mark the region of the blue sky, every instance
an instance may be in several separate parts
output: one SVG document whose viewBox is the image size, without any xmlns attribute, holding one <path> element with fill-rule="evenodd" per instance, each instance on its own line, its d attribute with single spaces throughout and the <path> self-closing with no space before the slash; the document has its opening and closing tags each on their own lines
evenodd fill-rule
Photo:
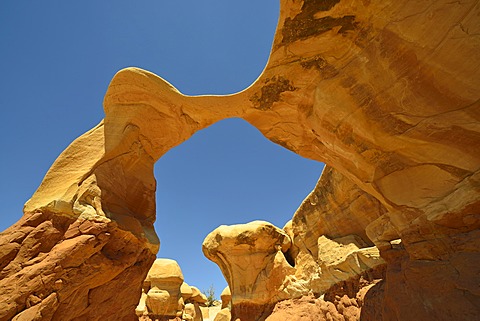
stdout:
<svg viewBox="0 0 480 321">
<path fill-rule="evenodd" d="M 35 1 L 1 0 L 0 6 L 0 106 L 3 120 L 0 129 L 0 147 L 2 151 L 0 161 L 0 232 L 20 219 L 24 202 L 31 197 L 54 160 L 74 139 L 98 123 L 103 117 L 102 100 L 109 82 L 118 70 L 128 66 L 136 66 L 154 72 L 188 95 L 213 94 L 230 94 L 248 87 L 259 75 L 266 64 L 278 17 L 279 0 L 131 1 Z M 300 203 L 314 186 L 321 172 L 323 164 L 305 159 L 268 141 L 254 128 L 242 120 L 232 119 L 222 121 L 194 135 L 191 139 L 169 152 L 157 162 L 155 172 L 157 180 L 157 221 L 155 225 L 161 241 L 161 249 L 157 257 L 173 258 L 179 262 L 187 283 L 206 290 L 212 283 L 219 294 L 226 284 L 218 267 L 202 255 L 201 244 L 206 235 L 221 224 L 245 223 L 257 219 L 267 220 L 281 227 L 289 220 Z"/>
</svg>

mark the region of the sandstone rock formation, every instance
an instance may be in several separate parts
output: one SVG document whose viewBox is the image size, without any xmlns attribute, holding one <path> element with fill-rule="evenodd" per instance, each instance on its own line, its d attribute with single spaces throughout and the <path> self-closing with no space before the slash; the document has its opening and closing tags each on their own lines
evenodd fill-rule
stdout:
<svg viewBox="0 0 480 321">
<path fill-rule="evenodd" d="M 245 320 L 264 320 L 270 313 L 274 305 L 281 300 L 296 298 L 314 292 L 318 295 L 323 294 L 330 288 L 340 282 L 348 280 L 371 270 L 386 263 L 380 257 L 378 249 L 374 246 L 369 248 L 362 239 L 354 234 L 331 240 L 324 236 L 319 237 L 315 252 L 317 255 L 308 269 L 296 261 L 299 256 L 295 257 L 295 267 L 290 266 L 284 254 L 291 247 L 291 239 L 286 232 L 267 222 L 258 221 L 230 226 L 220 226 L 207 236 L 202 246 L 205 256 L 219 265 L 229 285 L 222 293 L 222 298 L 231 298 L 233 317 Z"/>
<path fill-rule="evenodd" d="M 134 318 L 134 309 L 141 295 L 141 284 L 158 250 L 159 242 L 152 227 L 155 217 L 153 163 L 167 151 L 187 139 L 196 131 L 227 117 L 241 117 L 259 129 L 267 138 L 305 157 L 325 162 L 361 199 L 356 206 L 375 204 L 371 211 L 352 211 L 352 217 L 360 216 L 365 229 L 358 235 L 375 243 L 388 265 L 381 310 L 384 320 L 429 320 L 452 319 L 475 320 L 480 312 L 480 252 L 480 172 L 480 101 L 480 62 L 476 58 L 480 49 L 478 16 L 480 11 L 477 1 L 395 1 L 373 0 L 291 1 L 281 0 L 280 17 L 269 61 L 261 76 L 247 89 L 235 95 L 187 97 L 158 77 L 140 69 L 130 68 L 117 72 L 108 89 L 104 101 L 105 118 L 100 124 L 77 139 L 59 156 L 30 200 L 25 204 L 23 219 L 0 235 L 0 306 L 0 320 L 17 318 L 52 320 Z M 330 231 L 323 234 L 330 238 L 340 237 Z M 306 229 L 303 238 L 315 241 Z M 398 245 L 391 241 L 401 239 Z"/>
<path fill-rule="evenodd" d="M 86 319 L 90 320 L 111 319 L 115 316 L 125 319 L 133 320 L 135 316 L 134 310 L 138 303 L 141 292 L 141 286 L 149 267 L 153 263 L 154 257 L 150 249 L 140 240 L 130 233 L 121 229 L 113 222 L 96 218 L 72 218 L 45 212 L 26 213 L 19 222 L 3 232 L 0 236 L 0 320 L 43 320 L 61 320 Z"/>
<path fill-rule="evenodd" d="M 181 295 L 183 299 L 185 302 L 192 297 L 193 294 L 192 287 L 191 287 L 185 282 L 183 282 L 180 288 Z"/>
<path fill-rule="evenodd" d="M 197 315 L 197 313 L 194 304 L 190 303 L 189 303 L 185 305 L 185 306 L 183 314 L 182 319 L 186 321 L 193 321 Z"/>
<path fill-rule="evenodd" d="M 229 305 L 231 301 L 231 292 L 229 286 L 225 287 L 220 296 L 222 304 L 222 309 L 227 308 Z"/>
<path fill-rule="evenodd" d="M 187 302 L 193 305 L 193 308 L 195 312 L 193 320 L 196 321 L 202 321 L 204 318 L 205 314 L 203 310 L 202 311 L 202 306 L 208 301 L 206 295 L 201 292 L 197 287 L 193 286 L 190 286 L 192 294 L 188 300 L 185 302 Z"/>
<path fill-rule="evenodd" d="M 202 308 L 207 301 L 207 297 L 195 286 L 189 286 L 184 280 L 183 274 L 179 265 L 175 260 L 162 258 L 157 258 L 151 267 L 143 283 L 142 294 L 138 305 L 135 311 L 137 315 L 142 321 L 162 320 L 172 320 L 176 318 L 193 321 L 201 321 L 208 317 L 208 309 L 203 313 Z"/>
<path fill-rule="evenodd" d="M 381 309 L 377 308 L 382 304 L 378 301 L 382 299 L 385 273 L 385 264 L 370 270 L 368 273 L 362 273 L 345 281 L 340 282 L 328 289 L 322 297 L 318 298 L 311 294 L 298 299 L 293 299 L 282 301 L 276 305 L 273 312 L 266 320 L 271 321 L 297 320 L 312 321 L 369 321 L 382 320 Z"/>
<path fill-rule="evenodd" d="M 137 315 L 142 315 L 146 312 L 154 319 L 158 317 L 172 317 L 181 316 L 184 308 L 184 301 L 180 287 L 184 284 L 184 278 L 180 267 L 176 261 L 169 259 L 156 259 L 150 269 L 144 282 L 144 286 L 143 290 L 146 295 L 145 301 L 147 310 L 141 312 L 142 300 L 137 308 Z"/>
<path fill-rule="evenodd" d="M 205 294 L 204 294 L 196 287 L 191 285 L 192 295 L 189 300 L 200 304 L 205 304 L 208 300 Z"/>
<path fill-rule="evenodd" d="M 231 319 L 231 314 L 230 309 L 226 308 L 223 308 L 222 310 L 218 312 L 213 320 L 214 321 L 230 321 Z"/>
<path fill-rule="evenodd" d="M 255 221 L 251 223 L 228 226 L 222 225 L 209 234 L 204 241 L 202 249 L 206 257 L 213 261 L 219 266 L 227 281 L 232 294 L 232 311 L 236 318 L 248 320 L 258 319 L 269 314 L 275 303 L 290 296 L 285 287 L 286 277 L 293 274 L 294 270 L 288 263 L 283 254 L 291 246 L 291 241 L 288 235 L 282 230 L 267 222 L 261 221 Z"/>
</svg>

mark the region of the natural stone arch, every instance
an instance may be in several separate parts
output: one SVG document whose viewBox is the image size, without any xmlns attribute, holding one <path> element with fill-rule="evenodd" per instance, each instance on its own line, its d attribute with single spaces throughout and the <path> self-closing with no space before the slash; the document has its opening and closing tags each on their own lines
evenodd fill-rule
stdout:
<svg viewBox="0 0 480 321">
<path fill-rule="evenodd" d="M 117 318 L 128 318 L 139 297 L 109 302 L 107 310 L 100 294 L 116 292 L 118 298 L 125 298 L 124 279 L 140 284 L 154 258 L 159 243 L 151 226 L 155 217 L 153 164 L 164 153 L 188 138 L 196 131 L 226 117 L 241 117 L 261 131 L 269 139 L 303 156 L 324 162 L 333 167 L 361 190 L 377 199 L 388 212 L 366 226 L 367 233 L 392 268 L 386 288 L 386 296 L 396 297 L 398 301 L 385 300 L 385 311 L 392 319 L 433 318 L 461 311 L 463 318 L 474 318 L 480 304 L 474 284 L 478 284 L 478 246 L 468 247 L 467 243 L 478 242 L 480 194 L 478 190 L 480 159 L 479 144 L 479 63 L 472 59 L 480 49 L 480 42 L 475 33 L 479 8 L 475 0 L 464 3 L 359 1 L 282 1 L 279 22 L 268 66 L 254 84 L 240 93 L 228 96 L 187 97 L 157 76 L 139 69 L 131 68 L 120 71 L 111 82 L 105 97 L 105 120 L 72 143 L 54 163 L 37 191 L 25 206 L 25 216 L 2 235 L 1 280 L 6 299 L 2 302 L 0 320 L 7 319 L 23 311 L 25 317 L 41 313 L 57 320 L 68 309 L 73 317 L 95 319 L 117 314 Z M 431 284 L 442 284 L 450 297 L 440 298 Z M 401 250 L 392 249 L 389 242 L 401 237 L 403 245 Z M 83 258 L 80 265 L 68 260 L 74 250 Z M 25 289 L 19 293 L 9 284 L 20 280 Z M 421 303 L 433 297 L 432 306 L 426 307 Z M 99 267 L 95 273 L 89 273 L 89 265 Z"/>
</svg>

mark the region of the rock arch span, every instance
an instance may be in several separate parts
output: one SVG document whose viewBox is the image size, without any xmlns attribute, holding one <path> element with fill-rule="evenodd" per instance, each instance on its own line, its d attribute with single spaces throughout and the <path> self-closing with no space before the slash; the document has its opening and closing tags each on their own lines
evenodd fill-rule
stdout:
<svg viewBox="0 0 480 321">
<path fill-rule="evenodd" d="M 450 316 L 474 320 L 480 305 L 478 286 L 480 206 L 479 172 L 480 162 L 479 89 L 480 69 L 476 56 L 480 48 L 477 18 L 480 10 L 477 1 L 458 3 L 431 1 L 421 2 L 282 0 L 279 23 L 267 67 L 257 81 L 244 91 L 233 95 L 187 97 L 154 74 L 135 68 L 120 70 L 113 79 L 104 99 L 105 118 L 100 124 L 74 141 L 57 159 L 36 192 L 26 204 L 24 217 L 1 235 L 0 286 L 4 289 L 0 306 L 0 319 L 97 319 L 105 318 L 130 319 L 138 298 L 129 284 L 140 284 L 155 256 L 158 240 L 152 227 L 155 216 L 153 165 L 165 152 L 189 138 L 195 132 L 227 117 L 241 117 L 257 128 L 269 139 L 303 156 L 325 162 L 350 185 L 382 204 L 370 210 L 379 214 L 365 226 L 366 234 L 379 248 L 388 265 L 383 311 L 385 320 L 434 319 Z M 393 239 L 402 239 L 402 247 L 391 247 Z M 327 198 L 317 206 L 329 205 Z"/>
</svg>

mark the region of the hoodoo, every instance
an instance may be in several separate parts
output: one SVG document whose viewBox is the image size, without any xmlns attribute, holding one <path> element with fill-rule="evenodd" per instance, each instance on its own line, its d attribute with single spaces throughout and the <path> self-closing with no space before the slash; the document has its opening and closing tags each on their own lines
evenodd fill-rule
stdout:
<svg viewBox="0 0 480 321">
<path fill-rule="evenodd" d="M 142 284 L 158 250 L 158 240 L 152 225 L 155 219 L 155 182 L 152 165 L 165 153 L 189 138 L 195 132 L 227 117 L 240 117 L 259 129 L 268 139 L 302 156 L 324 162 L 328 166 L 315 189 L 294 216 L 291 227 L 293 242 L 289 251 L 292 260 L 307 262 L 312 268 L 296 273 L 314 288 L 314 264 L 320 264 L 320 238 L 325 246 L 337 246 L 331 242 L 352 234 L 368 246 L 376 246 L 386 265 L 386 276 L 376 297 L 366 294 L 364 305 L 376 303 L 378 320 L 476 320 L 480 312 L 480 147 L 480 59 L 475 59 L 480 51 L 480 7 L 477 1 L 305 0 L 301 1 L 281 0 L 280 16 L 268 64 L 259 79 L 245 90 L 234 95 L 190 97 L 183 95 L 161 78 L 144 70 L 129 68 L 119 71 L 112 80 L 104 99 L 105 119 L 97 126 L 75 140 L 55 161 L 36 192 L 25 205 L 23 218 L 0 235 L 0 320 L 134 320 Z M 235 287 L 230 286 L 234 305 Z"/>
</svg>

